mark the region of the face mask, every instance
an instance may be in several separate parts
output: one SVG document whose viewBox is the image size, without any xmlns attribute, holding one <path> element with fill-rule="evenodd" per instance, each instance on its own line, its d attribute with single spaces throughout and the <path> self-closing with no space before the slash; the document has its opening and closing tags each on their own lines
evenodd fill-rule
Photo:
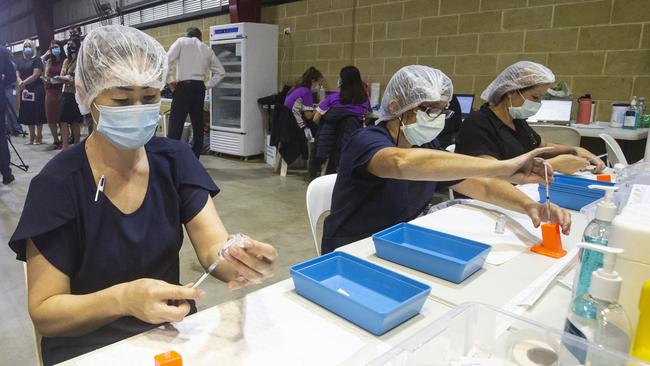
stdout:
<svg viewBox="0 0 650 366">
<path fill-rule="evenodd" d="M 316 86 L 312 88 L 311 87 L 311 92 L 315 93 L 319 92 L 320 88 L 320 86 L 318 85 Z"/>
<path fill-rule="evenodd" d="M 27 56 L 31 56 L 33 53 L 33 51 L 31 47 L 26 47 L 23 49 L 23 53 Z"/>
<path fill-rule="evenodd" d="M 416 113 L 416 122 L 405 126 L 402 122 L 401 130 L 408 141 L 412 145 L 420 146 L 430 142 L 435 139 L 444 128 L 445 122 L 445 114 L 441 114 L 436 117 L 431 117 L 423 111 L 419 110 Z"/>
<path fill-rule="evenodd" d="M 60 48 L 53 48 L 51 51 L 52 55 L 56 56 L 54 57 L 59 57 L 61 53 L 61 52 Z"/>
<path fill-rule="evenodd" d="M 68 52 L 72 54 L 75 54 L 77 51 L 78 50 L 74 47 L 68 47 Z"/>
<path fill-rule="evenodd" d="M 531 101 L 525 98 L 519 93 L 520 96 L 524 99 L 524 103 L 520 107 L 515 107 L 509 106 L 508 110 L 510 114 L 513 119 L 526 119 L 536 114 L 541 107 L 541 103 Z"/>
<path fill-rule="evenodd" d="M 95 104 L 100 113 L 97 129 L 97 131 L 101 133 L 116 147 L 122 149 L 135 149 L 144 146 L 154 135 L 159 117 L 160 107 L 160 103 L 154 104 L 138 105 L 114 107 L 108 106 L 99 106 Z"/>
</svg>

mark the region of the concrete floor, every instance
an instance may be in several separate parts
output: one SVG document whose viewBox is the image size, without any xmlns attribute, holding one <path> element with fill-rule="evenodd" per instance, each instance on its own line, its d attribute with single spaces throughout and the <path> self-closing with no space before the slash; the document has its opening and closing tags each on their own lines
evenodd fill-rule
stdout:
<svg viewBox="0 0 650 366">
<path fill-rule="evenodd" d="M 307 217 L 305 203 L 306 184 L 303 177 L 307 173 L 300 171 L 289 171 L 288 176 L 283 178 L 273 172 L 271 167 L 260 160 L 242 161 L 238 159 L 213 156 L 202 156 L 201 161 L 222 191 L 214 200 L 222 220 L 231 233 L 242 232 L 258 240 L 273 244 L 280 251 L 275 277 L 264 284 L 230 292 L 216 279 L 206 280 L 201 287 L 207 291 L 207 297 L 198 303 L 199 310 L 219 304 L 225 301 L 241 297 L 249 292 L 289 277 L 288 266 L 316 255 Z M 30 181 L 57 152 L 48 145 L 24 146 L 25 138 L 15 137 L 13 141 L 20 155 L 30 167 L 28 173 L 12 168 L 17 181 L 8 186 L 0 186 L 0 283 L 0 291 L 4 299 L 0 304 L 0 347 L 4 351 L 0 361 L 0 365 L 36 365 L 32 328 L 27 310 L 25 282 L 22 262 L 15 260 L 15 253 L 6 245 L 18 221 Z M 186 235 L 180 255 L 181 281 L 185 283 L 197 280 L 202 270 Z M 44 131 L 44 142 L 51 142 L 51 136 Z M 12 149 L 12 162 L 19 161 Z"/>
</svg>

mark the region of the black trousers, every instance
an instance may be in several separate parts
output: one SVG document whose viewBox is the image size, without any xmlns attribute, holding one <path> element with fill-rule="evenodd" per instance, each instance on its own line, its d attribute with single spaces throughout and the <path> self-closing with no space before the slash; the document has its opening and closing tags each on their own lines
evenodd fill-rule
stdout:
<svg viewBox="0 0 650 366">
<path fill-rule="evenodd" d="M 179 82 L 173 94 L 172 99 L 169 124 L 167 137 L 173 139 L 180 140 L 182 133 L 184 123 L 189 112 L 193 133 L 193 145 L 192 150 L 198 159 L 203 149 L 203 138 L 204 134 L 203 129 L 204 125 L 203 120 L 203 109 L 206 90 L 203 81 L 188 80 Z"/>
</svg>

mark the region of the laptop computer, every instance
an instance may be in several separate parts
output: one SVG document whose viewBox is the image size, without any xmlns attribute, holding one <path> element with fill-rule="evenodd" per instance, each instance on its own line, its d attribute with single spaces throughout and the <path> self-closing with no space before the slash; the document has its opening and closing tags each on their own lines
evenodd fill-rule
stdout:
<svg viewBox="0 0 650 366">
<path fill-rule="evenodd" d="M 526 122 L 537 123 L 541 123 L 565 125 L 569 125 L 571 120 L 571 115 L 573 103 L 571 100 L 542 100 L 541 102 L 542 106 L 536 114 L 528 118 Z"/>
<path fill-rule="evenodd" d="M 463 119 L 464 119 L 472 112 L 472 108 L 474 99 L 474 95 L 472 94 L 454 94 L 454 95 L 457 99 L 459 102 L 461 109 L 462 120 Z"/>
</svg>

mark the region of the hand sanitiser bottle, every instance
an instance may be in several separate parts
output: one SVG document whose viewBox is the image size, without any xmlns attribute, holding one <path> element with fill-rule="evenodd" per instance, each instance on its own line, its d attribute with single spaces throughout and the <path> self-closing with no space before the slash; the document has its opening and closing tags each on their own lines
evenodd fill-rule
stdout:
<svg viewBox="0 0 650 366">
<path fill-rule="evenodd" d="M 617 187 L 613 186 L 589 185 L 589 189 L 599 189 L 605 191 L 605 198 L 598 203 L 595 218 L 589 223 L 584 232 L 583 237 L 583 242 L 599 245 L 607 246 L 611 223 L 617 212 L 617 208 L 614 203 L 613 194 Z M 603 254 L 599 252 L 586 249 L 581 249 L 579 257 L 579 264 L 576 271 L 572 295 L 572 299 L 580 299 L 588 291 L 591 281 L 592 273 L 603 266 Z M 578 300 L 572 304 L 571 311 L 585 318 L 589 318 L 596 315 L 590 310 L 585 308 Z"/>
<path fill-rule="evenodd" d="M 588 243 L 579 243 L 577 247 L 603 253 L 603 267 L 592 272 L 591 283 L 587 293 L 573 299 L 570 309 L 579 308 L 578 312 L 570 311 L 565 326 L 565 332 L 578 336 L 591 342 L 599 344 L 609 349 L 627 353 L 630 346 L 630 326 L 629 321 L 622 307 L 618 302 L 622 279 L 614 269 L 617 254 L 623 253 L 623 249 Z M 617 362 L 602 355 L 589 355 L 582 349 L 567 347 L 580 362 L 597 366 L 601 365 L 618 366 Z"/>
<path fill-rule="evenodd" d="M 597 270 L 592 273 L 591 283 L 588 294 L 582 297 L 596 310 L 596 320 L 592 324 L 595 328 L 589 332 L 593 334 L 593 342 L 607 349 L 626 353 L 630 350 L 631 332 L 630 322 L 623 308 L 618 302 L 621 286 L 623 280 L 614 269 L 617 254 L 623 253 L 623 249 L 602 246 L 585 243 L 580 243 L 577 247 L 586 248 L 604 253 L 603 268 Z M 625 366 L 627 362 L 615 359 L 603 352 L 587 353 L 587 362 L 594 366 Z"/>
</svg>

